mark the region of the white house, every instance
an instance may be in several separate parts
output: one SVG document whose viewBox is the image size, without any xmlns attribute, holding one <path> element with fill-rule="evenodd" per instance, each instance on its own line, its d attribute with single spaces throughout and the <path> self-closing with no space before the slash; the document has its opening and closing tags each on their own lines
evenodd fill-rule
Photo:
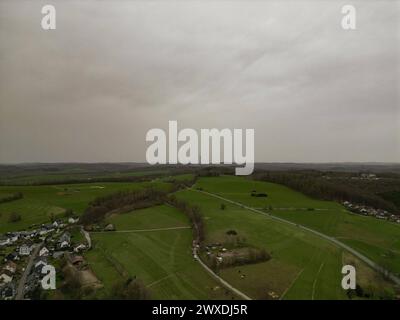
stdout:
<svg viewBox="0 0 400 320">
<path fill-rule="evenodd" d="M 45 247 L 43 247 L 39 252 L 39 256 L 48 256 L 49 252 L 49 250 Z"/>
<path fill-rule="evenodd" d="M 77 222 L 78 220 L 79 219 L 75 219 L 71 217 L 71 218 L 68 219 L 68 223 L 71 224 L 73 224 Z"/>
<path fill-rule="evenodd" d="M 62 243 L 61 241 L 60 248 L 64 249 L 62 248 L 68 248 L 69 246 L 69 242 L 65 241 L 63 241 Z"/>
<path fill-rule="evenodd" d="M 10 238 L 7 238 L 7 239 L 0 241 L 0 246 L 6 246 L 10 244 L 11 242 Z"/>
<path fill-rule="evenodd" d="M 10 283 L 12 281 L 12 277 L 8 275 L 5 273 L 4 273 L 0 275 L 0 282 L 3 283 Z"/>
<path fill-rule="evenodd" d="M 47 265 L 47 263 L 42 260 L 39 260 L 35 265 L 34 267 L 35 269 L 41 266 L 42 266 L 42 267 Z"/>
<path fill-rule="evenodd" d="M 74 248 L 74 252 L 75 252 L 77 253 L 82 251 L 86 249 L 86 246 L 83 244 L 82 244 L 78 245 L 78 246 Z"/>
<path fill-rule="evenodd" d="M 24 244 L 25 245 L 22 245 L 19 249 L 19 253 L 21 256 L 26 255 L 24 256 L 29 255 L 30 255 L 31 251 L 31 247 L 28 246 Z"/>
</svg>

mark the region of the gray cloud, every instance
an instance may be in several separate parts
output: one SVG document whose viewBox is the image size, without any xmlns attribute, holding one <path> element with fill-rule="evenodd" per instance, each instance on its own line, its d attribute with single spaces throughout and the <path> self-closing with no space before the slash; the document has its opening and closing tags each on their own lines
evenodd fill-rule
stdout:
<svg viewBox="0 0 400 320">
<path fill-rule="evenodd" d="M 399 68 L 400 9 L 398 2 L 354 2 L 357 9 L 357 31 L 343 31 L 340 26 L 342 1 L 284 2 L 261 1 L 201 2 L 164 1 L 160 2 L 94 1 L 54 2 L 57 10 L 57 31 L 44 32 L 40 27 L 41 7 L 48 2 L 16 1 L 0 1 L 0 162 L 59 161 L 145 161 L 145 135 L 148 129 L 156 127 L 166 128 L 169 120 L 178 120 L 181 127 L 206 128 L 256 128 L 256 161 L 400 161 Z"/>
</svg>

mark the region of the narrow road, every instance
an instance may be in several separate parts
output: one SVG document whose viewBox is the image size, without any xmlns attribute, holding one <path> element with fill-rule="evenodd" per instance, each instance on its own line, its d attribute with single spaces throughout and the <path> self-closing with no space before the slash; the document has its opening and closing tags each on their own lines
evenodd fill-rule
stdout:
<svg viewBox="0 0 400 320">
<path fill-rule="evenodd" d="M 195 260 L 199 262 L 202 267 L 208 272 L 219 282 L 228 289 L 230 290 L 240 297 L 245 300 L 252 300 L 251 298 L 242 292 L 231 285 L 223 279 L 220 277 L 203 262 L 200 258 L 197 253 L 197 249 L 195 249 L 195 253 L 194 256 Z"/>
<path fill-rule="evenodd" d="M 369 266 L 379 272 L 384 274 L 395 283 L 400 286 L 400 278 L 390 272 L 377 264 L 367 257 L 345 244 L 333 237 L 331 237 L 302 225 L 294 223 L 288 220 L 278 217 L 272 215 L 268 213 L 247 206 L 240 203 L 220 196 L 209 192 L 189 188 L 189 190 L 205 194 L 222 200 L 233 204 L 243 208 L 265 216 L 271 219 L 275 220 L 295 226 L 301 228 L 318 236 L 329 241 L 346 250 L 354 255 L 364 262 Z"/>
<path fill-rule="evenodd" d="M 36 257 L 42 245 L 42 243 L 38 245 L 37 245 L 30 256 L 29 259 L 27 266 L 19 282 L 17 289 L 15 300 L 23 300 L 24 298 L 25 286 L 26 280 L 28 276 L 30 273 L 34 260 Z"/>
</svg>

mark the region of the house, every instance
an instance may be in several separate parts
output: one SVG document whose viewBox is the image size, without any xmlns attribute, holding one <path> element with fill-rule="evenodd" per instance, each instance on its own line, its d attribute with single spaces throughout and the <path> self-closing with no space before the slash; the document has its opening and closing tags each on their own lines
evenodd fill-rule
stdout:
<svg viewBox="0 0 400 320">
<path fill-rule="evenodd" d="M 74 248 L 74 252 L 75 252 L 77 253 L 82 251 L 86 249 L 86 246 L 83 244 L 82 244 L 78 245 L 78 246 Z"/>
<path fill-rule="evenodd" d="M 17 269 L 17 265 L 13 262 L 12 261 L 8 261 L 6 265 L 3 268 L 3 270 L 7 270 L 9 272 L 13 274 L 15 273 Z"/>
<path fill-rule="evenodd" d="M 11 241 L 10 238 L 5 239 L 1 240 L 0 241 L 0 247 L 9 245 L 10 243 L 11 245 Z"/>
<path fill-rule="evenodd" d="M 21 256 L 25 256 L 30 255 L 31 251 L 31 247 L 27 246 L 29 245 L 23 244 L 19 249 L 19 253 Z"/>
<path fill-rule="evenodd" d="M 58 241 L 59 241 L 60 244 L 64 242 L 67 242 L 69 244 L 71 240 L 71 236 L 68 232 L 64 232 L 60 237 Z"/>
<path fill-rule="evenodd" d="M 43 259 L 41 259 L 35 263 L 34 267 L 34 271 L 38 273 L 41 273 L 42 268 L 47 265 L 47 261 Z"/>
<path fill-rule="evenodd" d="M 64 252 L 62 251 L 57 251 L 53 253 L 53 258 L 55 259 L 57 259 L 61 258 L 64 254 Z"/>
<path fill-rule="evenodd" d="M 71 224 L 73 224 L 77 222 L 78 220 L 79 219 L 75 219 L 71 217 L 68 219 L 68 223 Z"/>
<path fill-rule="evenodd" d="M 49 254 L 49 250 L 45 247 L 43 247 L 39 252 L 39 256 L 48 256 Z"/>
<path fill-rule="evenodd" d="M 45 235 L 50 232 L 48 229 L 43 228 L 43 230 L 42 228 L 39 232 L 40 237 L 41 236 Z"/>
<path fill-rule="evenodd" d="M 62 242 L 61 242 L 59 246 L 61 250 L 62 249 L 65 249 L 69 247 L 69 242 L 65 241 L 64 241 Z"/>
<path fill-rule="evenodd" d="M 10 261 L 16 261 L 20 259 L 18 255 L 18 253 L 14 252 L 12 252 L 6 256 L 5 259 L 5 260 Z"/>
<path fill-rule="evenodd" d="M 104 229 L 104 231 L 115 231 L 116 230 L 114 225 L 112 224 L 108 224 Z"/>
<path fill-rule="evenodd" d="M 6 284 L 11 282 L 12 280 L 12 276 L 11 276 L 6 273 L 2 273 L 0 276 L 0 283 L 6 283 Z"/>
</svg>

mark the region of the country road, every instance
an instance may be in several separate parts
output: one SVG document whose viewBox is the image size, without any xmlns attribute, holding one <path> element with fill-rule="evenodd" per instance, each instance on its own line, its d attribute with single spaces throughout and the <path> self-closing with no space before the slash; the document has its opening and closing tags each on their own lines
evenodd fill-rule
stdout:
<svg viewBox="0 0 400 320">
<path fill-rule="evenodd" d="M 19 282 L 16 294 L 16 296 L 15 300 L 22 300 L 24 299 L 25 285 L 27 277 L 30 273 L 34 260 L 36 257 L 42 245 L 42 243 L 38 245 L 37 245 L 34 250 L 32 254 L 30 255 L 28 263 L 22 276 Z"/>
<path fill-rule="evenodd" d="M 400 286 L 400 278 L 390 272 L 377 264 L 359 252 L 345 244 L 333 237 L 329 236 L 317 231 L 302 225 L 294 223 L 290 221 L 253 208 L 240 203 L 220 196 L 209 192 L 189 188 L 189 190 L 205 194 L 222 200 L 233 204 L 243 208 L 265 216 L 271 219 L 286 223 L 296 227 L 301 228 L 318 236 L 329 241 L 346 250 L 354 255 L 364 262 L 369 266 L 377 271 L 386 275 L 395 283 Z"/>
<path fill-rule="evenodd" d="M 252 300 L 251 298 L 242 292 L 231 285 L 219 276 L 204 263 L 200 258 L 197 253 L 197 249 L 195 247 L 195 252 L 194 256 L 195 260 L 199 262 L 202 267 L 208 272 L 219 282 L 228 289 L 230 290 L 245 300 Z"/>
</svg>

